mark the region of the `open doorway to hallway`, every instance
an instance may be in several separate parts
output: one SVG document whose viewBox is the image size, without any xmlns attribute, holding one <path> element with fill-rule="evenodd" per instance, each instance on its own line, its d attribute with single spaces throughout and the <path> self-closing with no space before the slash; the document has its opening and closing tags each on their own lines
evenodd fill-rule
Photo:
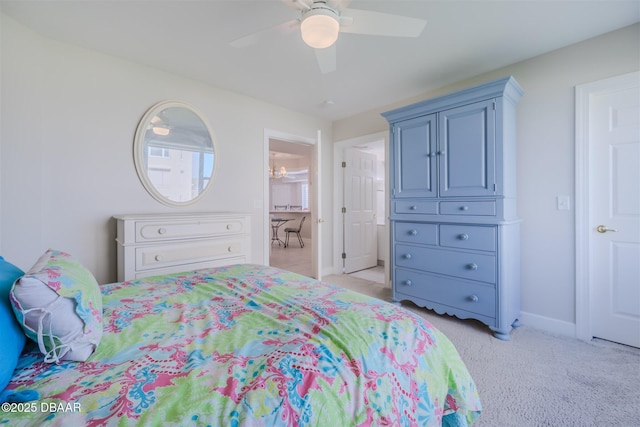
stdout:
<svg viewBox="0 0 640 427">
<path fill-rule="evenodd" d="M 334 263 L 336 274 L 348 274 L 378 283 L 388 284 L 387 259 L 389 252 L 387 221 L 387 173 L 386 156 L 388 136 L 386 132 L 378 133 L 336 143 L 334 149 L 334 161 L 338 164 L 342 163 L 340 170 L 334 172 L 334 229 Z"/>
<path fill-rule="evenodd" d="M 311 219 L 309 184 L 309 176 L 312 164 L 312 146 L 270 138 L 269 144 L 269 220 L 271 227 L 271 237 L 269 259 L 270 265 L 308 276 L 313 275 L 312 262 Z"/>
</svg>

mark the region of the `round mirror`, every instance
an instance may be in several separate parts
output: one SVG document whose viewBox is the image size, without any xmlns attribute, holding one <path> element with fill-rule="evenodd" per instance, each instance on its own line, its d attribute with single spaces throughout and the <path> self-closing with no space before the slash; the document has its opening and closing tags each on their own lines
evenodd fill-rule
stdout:
<svg viewBox="0 0 640 427">
<path fill-rule="evenodd" d="M 211 182 L 215 163 L 214 136 L 210 129 L 201 116 L 188 104 L 175 101 L 165 101 L 155 105 L 148 110 L 139 123 L 134 140 L 134 159 L 137 172 L 144 186 L 151 195 L 162 203 L 171 206 L 182 206 L 191 204 L 201 198 Z"/>
</svg>

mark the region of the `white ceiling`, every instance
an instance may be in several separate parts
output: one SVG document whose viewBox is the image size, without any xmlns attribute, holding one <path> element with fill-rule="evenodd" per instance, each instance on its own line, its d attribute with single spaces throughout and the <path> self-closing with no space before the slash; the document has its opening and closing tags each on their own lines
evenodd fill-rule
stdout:
<svg viewBox="0 0 640 427">
<path fill-rule="evenodd" d="M 416 39 L 341 34 L 337 42 L 337 72 L 320 74 L 313 50 L 303 43 L 298 32 L 262 40 L 256 45 L 240 49 L 230 46 L 230 42 L 246 35 L 298 17 L 298 12 L 277 0 L 145 0 L 92 0 L 73 1 L 0 0 L 1 10 L 7 15 L 47 37 L 134 61 L 295 110 L 331 120 L 343 118 L 413 96 L 632 24 L 640 20 L 640 2 L 636 0 L 476 0 L 351 1 L 350 7 L 427 19 L 425 31 Z"/>
</svg>

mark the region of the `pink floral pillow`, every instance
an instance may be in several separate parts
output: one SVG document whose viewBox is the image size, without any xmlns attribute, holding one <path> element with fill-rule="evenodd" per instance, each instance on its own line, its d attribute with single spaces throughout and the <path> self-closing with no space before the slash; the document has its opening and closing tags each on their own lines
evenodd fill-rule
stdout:
<svg viewBox="0 0 640 427">
<path fill-rule="evenodd" d="M 10 292 L 10 299 L 14 312 L 26 335 L 37 343 L 47 362 L 57 362 L 61 360 L 84 361 L 95 351 L 101 339 L 103 327 L 102 312 L 102 296 L 97 282 L 91 273 L 70 255 L 61 251 L 49 249 L 26 274 L 15 282 Z"/>
</svg>

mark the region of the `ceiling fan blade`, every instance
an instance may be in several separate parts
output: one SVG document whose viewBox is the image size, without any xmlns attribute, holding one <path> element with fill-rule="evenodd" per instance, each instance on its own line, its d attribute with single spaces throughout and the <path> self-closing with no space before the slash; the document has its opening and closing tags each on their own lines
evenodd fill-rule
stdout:
<svg viewBox="0 0 640 427">
<path fill-rule="evenodd" d="M 255 44 L 266 39 L 281 35 L 287 35 L 298 29 L 300 23 L 299 19 L 294 19 L 280 24 L 248 35 L 237 39 L 230 42 L 230 45 L 237 48 L 244 48 Z"/>
<path fill-rule="evenodd" d="M 289 7 L 305 11 L 310 9 L 311 7 L 312 1 L 310 0 L 280 0 L 284 3 Z"/>
<path fill-rule="evenodd" d="M 418 37 L 422 32 L 426 24 L 425 20 L 397 15 L 365 10 L 353 9 L 345 9 L 341 14 L 341 22 L 340 31 L 347 33 L 386 36 L 411 37 Z"/>
<path fill-rule="evenodd" d="M 351 0 L 328 0 L 328 5 L 333 8 L 337 10 L 341 11 L 348 7 L 351 2 Z M 282 0 L 285 1 L 287 0 Z"/>
<path fill-rule="evenodd" d="M 326 48 L 318 49 L 314 49 L 316 57 L 320 70 L 322 74 L 325 74 L 336 71 L 336 43 Z"/>
</svg>

